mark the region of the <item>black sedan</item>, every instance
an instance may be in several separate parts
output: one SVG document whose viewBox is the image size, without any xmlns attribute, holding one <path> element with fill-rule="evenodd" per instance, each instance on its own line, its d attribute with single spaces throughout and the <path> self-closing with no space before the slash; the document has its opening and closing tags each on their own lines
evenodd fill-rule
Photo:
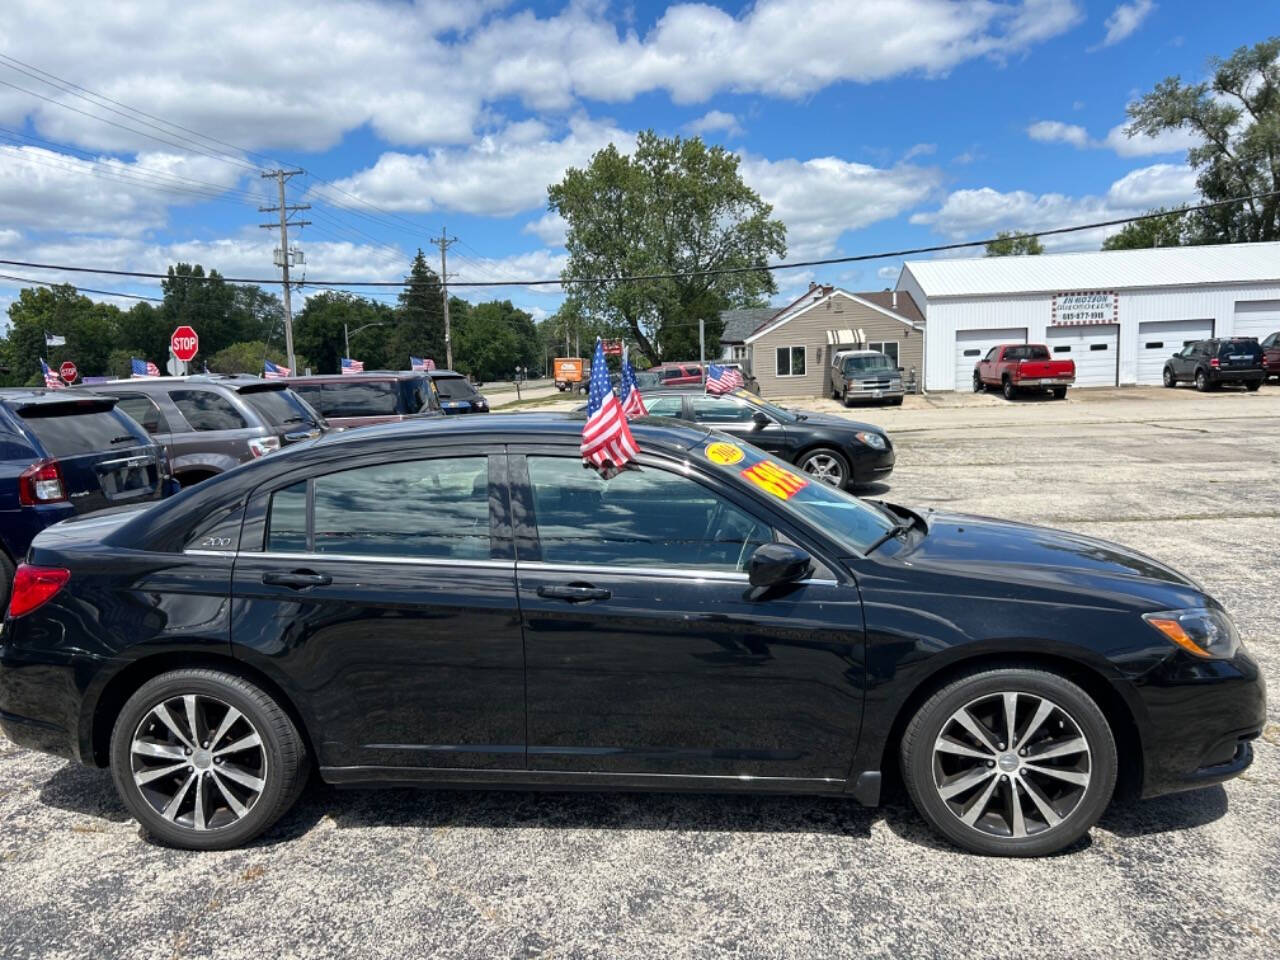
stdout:
<svg viewBox="0 0 1280 960">
<path fill-rule="evenodd" d="M 651 415 L 673 417 L 698 423 L 739 438 L 792 463 L 814 478 L 844 489 L 871 484 L 888 476 L 893 470 L 895 455 L 892 442 L 882 428 L 837 416 L 789 410 L 764 401 L 743 388 L 724 395 L 706 395 L 700 387 L 656 390 L 644 393 L 646 406 Z"/>
<path fill-rule="evenodd" d="M 1224 608 L 1183 575 L 1124 547 L 1063 532 L 859 500 L 727 436 L 656 420 L 635 423 L 640 461 L 607 481 L 579 458 L 581 419 L 505 415 L 416 421 L 332 434 L 227 472 L 148 509 L 68 521 L 40 533 L 18 573 L 0 641 L 0 726 L 13 742 L 110 769 L 124 802 L 153 837 L 196 850 L 235 847 L 264 831 L 294 802 L 313 764 L 330 784 L 778 792 L 835 795 L 875 805 L 885 769 L 897 764 L 920 812 L 939 833 L 973 852 L 1023 856 L 1059 851 L 1090 829 L 1118 788 L 1147 796 L 1220 782 L 1246 769 L 1266 715 L 1263 681 Z"/>
</svg>

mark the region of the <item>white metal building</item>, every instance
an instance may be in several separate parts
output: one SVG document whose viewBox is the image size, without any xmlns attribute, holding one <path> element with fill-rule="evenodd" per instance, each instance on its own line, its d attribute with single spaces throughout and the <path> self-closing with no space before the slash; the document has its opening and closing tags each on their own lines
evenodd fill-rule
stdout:
<svg viewBox="0 0 1280 960">
<path fill-rule="evenodd" d="M 1280 330 L 1280 242 L 906 262 L 896 288 L 910 293 L 926 318 L 924 374 L 926 390 L 969 389 L 974 365 L 995 343 L 1046 342 L 1054 356 L 1076 360 L 1078 386 L 1106 386 L 1160 383 L 1164 360 L 1189 341 L 1216 336 L 1264 336 Z"/>
</svg>

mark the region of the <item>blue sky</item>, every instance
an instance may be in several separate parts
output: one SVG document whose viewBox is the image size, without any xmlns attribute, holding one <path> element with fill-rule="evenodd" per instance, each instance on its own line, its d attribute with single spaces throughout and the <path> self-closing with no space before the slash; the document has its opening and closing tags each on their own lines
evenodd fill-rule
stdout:
<svg viewBox="0 0 1280 960">
<path fill-rule="evenodd" d="M 183 257 L 237 276 L 272 277 L 272 236 L 256 227 L 264 184 L 255 171 L 276 158 L 309 171 L 290 183 L 290 200 L 313 202 L 312 225 L 295 236 L 312 276 L 392 280 L 443 225 L 461 242 L 451 249 L 450 271 L 461 281 L 556 276 L 563 265 L 562 231 L 545 210 L 545 186 L 610 140 L 626 148 L 637 130 L 702 135 L 741 154 L 743 174 L 788 224 L 790 259 L 859 253 L 1121 216 L 1194 198 L 1194 179 L 1185 166 L 1186 137 L 1175 134 L 1154 143 L 1123 138 L 1124 105 L 1168 74 L 1201 79 L 1207 58 L 1263 39 L 1277 28 L 1272 4 L 1077 0 L 866 0 L 761 0 L 756 3 L 470 3 L 313 2 L 101 5 L 11 0 L 0 40 L 0 85 L 0 258 L 157 271 Z M 814 278 L 863 290 L 890 286 L 897 262 L 781 273 L 779 300 Z M 458 292 L 474 300 L 506 295 L 539 316 L 556 309 L 556 292 L 486 288 Z M 95 276 L 84 285 L 154 295 L 154 286 Z M 1054 249 L 1097 248 L 1102 234 L 1059 240 Z M 89 98 L 60 80 L 109 97 L 128 108 Z M 0 309 L 18 285 L 0 280 Z M 73 20 L 80 26 L 73 41 L 56 26 Z M 68 280 L 18 267 L 0 272 Z M 218 139 L 200 141 L 171 124 Z"/>
</svg>

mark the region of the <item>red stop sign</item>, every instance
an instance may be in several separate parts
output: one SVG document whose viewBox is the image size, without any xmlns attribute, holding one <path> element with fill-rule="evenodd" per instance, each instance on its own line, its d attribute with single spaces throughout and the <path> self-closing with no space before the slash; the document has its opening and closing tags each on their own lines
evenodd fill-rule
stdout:
<svg viewBox="0 0 1280 960">
<path fill-rule="evenodd" d="M 193 328 L 188 325 L 183 325 L 176 328 L 171 336 L 171 347 L 176 358 L 181 361 L 188 362 L 194 358 L 198 351 L 199 342 L 198 337 Z"/>
<path fill-rule="evenodd" d="M 73 383 L 79 374 L 76 365 L 71 361 L 64 361 L 60 366 L 59 371 L 61 378 L 67 383 Z"/>
</svg>

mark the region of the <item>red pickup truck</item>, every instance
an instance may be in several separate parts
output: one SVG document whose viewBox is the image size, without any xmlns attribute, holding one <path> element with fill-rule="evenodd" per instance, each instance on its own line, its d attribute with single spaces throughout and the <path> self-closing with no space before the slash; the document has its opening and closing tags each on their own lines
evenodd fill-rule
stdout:
<svg viewBox="0 0 1280 960">
<path fill-rule="evenodd" d="M 1073 385 L 1075 377 L 1075 365 L 1073 359 L 1053 360 L 1047 346 L 1039 344 L 1009 344 L 994 346 L 975 367 L 973 377 L 974 392 L 985 392 L 989 386 L 999 386 L 1007 400 L 1015 399 L 1019 391 L 1028 389 L 1051 390 L 1056 399 L 1064 399 L 1069 386 Z"/>
</svg>

